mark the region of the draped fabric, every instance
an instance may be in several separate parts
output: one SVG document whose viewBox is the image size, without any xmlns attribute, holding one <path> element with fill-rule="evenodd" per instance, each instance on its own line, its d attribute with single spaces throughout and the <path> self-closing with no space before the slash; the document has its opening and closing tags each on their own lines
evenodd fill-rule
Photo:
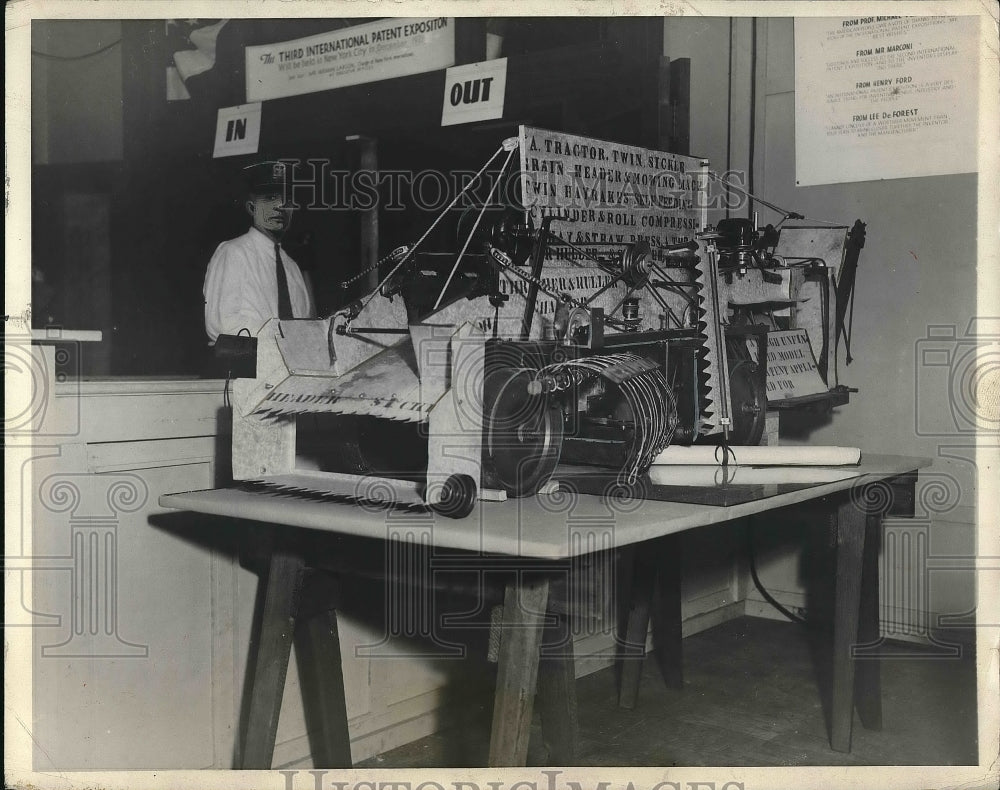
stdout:
<svg viewBox="0 0 1000 790">
<path fill-rule="evenodd" d="M 167 101 L 187 100 L 202 101 L 217 108 L 246 103 L 245 71 L 245 47 L 291 40 L 370 21 L 366 19 L 351 20 L 338 18 L 324 19 L 166 19 L 167 85 Z"/>
<path fill-rule="evenodd" d="M 191 94 L 187 86 L 189 80 L 211 70 L 215 66 L 217 57 L 217 39 L 220 33 L 229 20 L 173 19 L 166 21 L 167 42 L 171 60 L 167 68 L 167 97 L 168 101 L 191 99 Z"/>
</svg>

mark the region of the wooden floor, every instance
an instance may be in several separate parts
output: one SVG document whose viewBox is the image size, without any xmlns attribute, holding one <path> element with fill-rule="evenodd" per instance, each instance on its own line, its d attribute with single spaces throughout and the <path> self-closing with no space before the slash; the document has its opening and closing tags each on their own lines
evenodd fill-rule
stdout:
<svg viewBox="0 0 1000 790">
<path fill-rule="evenodd" d="M 744 617 L 684 639 L 685 680 L 683 689 L 671 690 L 664 687 L 651 657 L 645 661 L 639 704 L 631 711 L 617 708 L 615 672 L 609 668 L 580 679 L 577 683 L 581 744 L 578 766 L 674 766 L 945 765 L 977 763 L 975 664 L 972 648 L 966 647 L 960 658 L 942 658 L 931 653 L 882 659 L 884 725 L 881 732 L 865 731 L 855 717 L 851 754 L 830 751 L 826 723 L 826 683 L 816 636 L 792 623 Z M 362 766 L 391 768 L 412 767 L 476 766 L 485 764 L 490 713 L 488 693 L 468 700 L 466 721 L 364 762 Z M 548 764 L 536 719 L 529 756 L 529 765 Z M 915 647 L 896 643 L 888 648 L 913 654 Z"/>
</svg>

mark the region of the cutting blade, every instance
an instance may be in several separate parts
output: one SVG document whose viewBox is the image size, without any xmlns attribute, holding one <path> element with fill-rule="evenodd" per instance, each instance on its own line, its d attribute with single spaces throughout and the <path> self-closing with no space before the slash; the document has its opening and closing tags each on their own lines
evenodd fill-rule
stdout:
<svg viewBox="0 0 1000 790">
<path fill-rule="evenodd" d="M 700 286 L 697 290 L 698 313 L 697 330 L 702 343 L 702 351 L 699 355 L 698 372 L 699 396 L 699 434 L 706 435 L 721 432 L 731 413 L 731 404 L 729 388 L 727 384 L 727 361 L 725 335 L 720 304 L 717 273 L 714 263 L 714 250 L 710 249 L 700 256 L 694 265 L 695 281 Z"/>
</svg>

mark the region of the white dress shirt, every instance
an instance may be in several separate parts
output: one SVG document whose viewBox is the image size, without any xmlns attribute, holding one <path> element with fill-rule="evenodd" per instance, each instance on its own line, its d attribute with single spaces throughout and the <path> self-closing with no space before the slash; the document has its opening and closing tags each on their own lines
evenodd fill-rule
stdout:
<svg viewBox="0 0 1000 790">
<path fill-rule="evenodd" d="M 246 234 L 218 246 L 209 263 L 203 289 L 205 304 L 205 323 L 206 331 L 212 343 L 222 334 L 239 334 L 243 328 L 254 336 L 268 320 L 278 316 L 278 298 L 274 242 L 262 232 L 252 227 Z M 282 250 L 281 257 L 284 264 L 294 318 L 314 318 L 314 306 L 311 294 L 298 266 L 290 256 Z"/>
</svg>

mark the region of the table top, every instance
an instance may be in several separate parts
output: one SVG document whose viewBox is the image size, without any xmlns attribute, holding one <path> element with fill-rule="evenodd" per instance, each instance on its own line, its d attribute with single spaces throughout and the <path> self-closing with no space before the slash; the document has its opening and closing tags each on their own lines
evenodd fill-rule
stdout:
<svg viewBox="0 0 1000 790">
<path fill-rule="evenodd" d="M 287 494 L 257 490 L 217 489 L 162 495 L 158 501 L 162 507 L 371 538 L 414 540 L 442 548 L 542 559 L 564 559 L 602 549 L 619 547 L 694 528 L 732 520 L 815 499 L 929 466 L 931 459 L 889 455 L 864 454 L 858 466 L 849 467 L 812 467 L 821 481 L 814 486 L 728 507 L 642 500 L 615 501 L 600 497 L 563 492 L 498 502 L 479 501 L 471 514 L 463 519 L 451 519 L 423 510 L 388 509 L 354 503 L 302 498 Z M 832 470 L 849 475 L 840 479 L 830 480 Z M 797 468 L 795 473 L 801 477 L 803 468 Z"/>
</svg>

